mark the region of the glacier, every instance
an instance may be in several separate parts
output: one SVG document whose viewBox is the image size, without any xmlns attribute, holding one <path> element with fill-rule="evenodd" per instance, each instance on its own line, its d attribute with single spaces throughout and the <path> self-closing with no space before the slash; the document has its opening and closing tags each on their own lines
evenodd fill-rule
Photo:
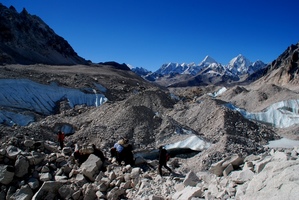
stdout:
<svg viewBox="0 0 299 200">
<path fill-rule="evenodd" d="M 90 90 L 94 93 L 85 93 L 77 89 L 68 88 L 59 86 L 56 84 L 45 85 L 26 79 L 1 79 L 0 82 L 0 123 L 8 125 L 13 125 L 15 124 L 23 126 L 27 125 L 34 121 L 34 116 L 28 113 L 33 112 L 38 113 L 42 115 L 49 115 L 53 114 L 58 102 L 66 99 L 70 107 L 73 108 L 77 105 L 96 106 L 100 106 L 108 100 L 103 94 L 99 94 L 94 90 Z M 99 84 L 95 84 L 95 86 L 100 92 L 106 89 Z"/>
<path fill-rule="evenodd" d="M 299 124 L 299 99 L 290 99 L 292 100 L 287 100 L 275 103 L 268 107 L 264 110 L 262 112 L 252 113 L 248 112 L 245 110 L 237 107 L 230 103 L 225 104 L 225 106 L 233 110 L 240 112 L 245 118 L 257 121 L 264 123 L 269 124 L 277 128 L 287 128 L 291 126 Z"/>
</svg>

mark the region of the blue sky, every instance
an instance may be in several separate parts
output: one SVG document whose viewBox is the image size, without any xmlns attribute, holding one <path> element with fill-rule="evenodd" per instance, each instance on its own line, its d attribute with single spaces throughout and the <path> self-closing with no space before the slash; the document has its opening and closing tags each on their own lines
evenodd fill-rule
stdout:
<svg viewBox="0 0 299 200">
<path fill-rule="evenodd" d="M 298 0 L 175 0 L 79 0 L 1 0 L 2 4 L 8 7 L 12 4 L 20 13 L 24 6 L 30 14 L 39 16 L 45 22 L 59 35 L 66 39 L 78 54 L 85 59 L 95 62 L 113 61 L 130 64 L 136 67 L 142 67 L 155 72 L 162 64 L 170 62 L 187 63 L 200 63 L 207 54 L 222 64 L 226 64 L 234 57 L 241 53 L 251 61 L 261 60 L 266 63 L 271 62 L 279 56 L 289 45 L 299 43 L 299 16 L 298 12 L 299 4 Z"/>
</svg>

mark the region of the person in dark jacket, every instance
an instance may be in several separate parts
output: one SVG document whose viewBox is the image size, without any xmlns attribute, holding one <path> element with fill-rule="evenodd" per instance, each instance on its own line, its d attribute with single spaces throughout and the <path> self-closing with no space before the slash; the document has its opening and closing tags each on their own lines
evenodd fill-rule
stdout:
<svg viewBox="0 0 299 200">
<path fill-rule="evenodd" d="M 159 149 L 159 164 L 158 171 L 159 169 L 159 173 L 162 177 L 162 169 L 163 165 L 171 174 L 172 172 L 172 170 L 167 166 L 167 162 L 169 158 L 169 155 L 166 149 L 164 148 L 166 147 L 160 146 Z"/>
<path fill-rule="evenodd" d="M 101 150 L 97 148 L 95 144 L 92 144 L 93 150 L 93 154 L 100 158 L 103 164 L 105 162 L 106 158 Z"/>
</svg>

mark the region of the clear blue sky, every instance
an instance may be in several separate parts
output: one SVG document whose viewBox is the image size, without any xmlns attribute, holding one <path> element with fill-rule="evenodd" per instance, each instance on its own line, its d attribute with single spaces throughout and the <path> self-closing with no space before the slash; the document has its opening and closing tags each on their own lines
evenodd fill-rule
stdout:
<svg viewBox="0 0 299 200">
<path fill-rule="evenodd" d="M 235 56 L 242 54 L 250 60 L 255 61 L 259 59 L 267 63 L 274 61 L 289 45 L 299 43 L 299 0 L 162 0 L 57 0 L 1 0 L 2 5 L 8 6 L 13 5 L 19 13 L 25 7 L 30 14 L 39 16 L 45 22 L 59 35 L 66 39 L 78 54 L 85 59 L 95 62 L 113 61 L 130 64 L 136 67 L 142 67 L 155 72 L 162 64 L 170 62 L 187 63 L 200 63 L 207 54 L 222 64 L 226 64 Z"/>
</svg>

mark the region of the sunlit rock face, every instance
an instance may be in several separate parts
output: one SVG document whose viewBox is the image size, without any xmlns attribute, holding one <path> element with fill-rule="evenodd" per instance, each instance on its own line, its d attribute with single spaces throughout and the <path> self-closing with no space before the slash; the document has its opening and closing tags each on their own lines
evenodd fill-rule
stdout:
<svg viewBox="0 0 299 200">
<path fill-rule="evenodd" d="M 8 125 L 12 125 L 17 124 L 23 126 L 28 125 L 29 123 L 34 121 L 34 117 L 33 113 L 37 113 L 41 115 L 49 115 L 54 114 L 57 107 L 58 103 L 62 101 L 66 101 L 71 109 L 72 108 L 77 105 L 95 106 L 99 106 L 108 100 L 103 94 L 97 94 L 94 90 L 90 90 L 95 93 L 85 93 L 77 89 L 67 88 L 61 87 L 55 84 L 47 85 L 40 84 L 29 80 L 21 79 L 17 80 L 11 79 L 2 79 L 0 82 L 0 108 L 1 106 L 0 115 L 0 123 Z M 103 88 L 99 88 L 100 91 Z"/>
</svg>

